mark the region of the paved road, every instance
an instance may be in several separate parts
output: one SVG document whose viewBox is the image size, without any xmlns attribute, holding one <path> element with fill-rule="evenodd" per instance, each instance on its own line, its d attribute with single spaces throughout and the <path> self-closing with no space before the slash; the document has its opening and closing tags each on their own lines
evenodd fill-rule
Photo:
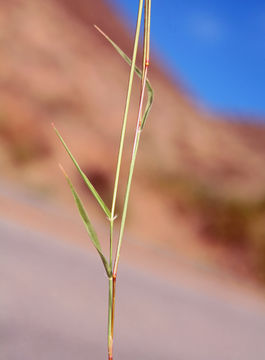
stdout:
<svg viewBox="0 0 265 360">
<path fill-rule="evenodd" d="M 0 360 L 97 360 L 106 359 L 106 315 L 107 281 L 97 257 L 88 251 L 22 228 L 0 219 Z M 226 302 L 213 294 L 197 293 L 192 289 L 167 283 L 121 264 L 118 288 L 115 354 L 115 360 L 265 360 L 265 313 L 262 307 L 247 307 Z"/>
</svg>

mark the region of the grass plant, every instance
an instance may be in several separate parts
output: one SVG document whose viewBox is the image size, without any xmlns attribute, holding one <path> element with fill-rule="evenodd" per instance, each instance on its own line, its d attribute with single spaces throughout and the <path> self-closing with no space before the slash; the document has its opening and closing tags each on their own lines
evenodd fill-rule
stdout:
<svg viewBox="0 0 265 360">
<path fill-rule="evenodd" d="M 142 131 L 151 108 L 153 100 L 153 91 L 150 83 L 147 77 L 150 61 L 149 57 L 150 51 L 150 28 L 151 0 L 139 0 L 138 14 L 134 42 L 133 53 L 131 59 L 100 29 L 95 25 L 96 28 L 130 66 L 129 80 L 122 124 L 117 163 L 114 185 L 111 208 L 108 207 L 100 195 L 80 167 L 78 163 L 57 129 L 53 126 L 57 135 L 89 190 L 93 195 L 97 203 L 105 214 L 109 222 L 109 251 L 108 258 L 103 252 L 97 234 L 88 216 L 84 206 L 69 177 L 61 165 L 60 167 L 67 180 L 83 222 L 90 238 L 99 255 L 108 278 L 109 293 L 108 300 L 108 360 L 113 360 L 113 346 L 114 324 L 116 284 L 121 248 L 123 242 L 127 213 L 131 187 L 135 164 Z M 114 229 L 116 216 L 117 196 L 120 189 L 119 184 L 120 174 L 125 141 L 125 137 L 128 117 L 131 100 L 134 77 L 135 74 L 139 76 L 141 80 L 141 86 L 138 113 L 130 164 L 122 211 L 118 240 L 114 241 Z M 140 45 L 140 32 L 143 12 L 144 14 L 143 50 L 142 63 L 142 70 L 136 66 L 137 53 Z M 144 110 L 145 95 L 146 89 L 148 94 L 145 108 Z M 113 256 L 114 249 L 116 249 L 115 256 Z"/>
</svg>

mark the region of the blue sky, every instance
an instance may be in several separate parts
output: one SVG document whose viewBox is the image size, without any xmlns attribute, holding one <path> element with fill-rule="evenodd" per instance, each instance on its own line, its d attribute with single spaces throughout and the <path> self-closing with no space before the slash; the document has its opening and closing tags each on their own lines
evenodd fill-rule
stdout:
<svg viewBox="0 0 265 360">
<path fill-rule="evenodd" d="M 211 109 L 234 115 L 259 116 L 265 117 L 265 1 L 236 0 L 230 1 L 222 0 L 152 0 L 152 45 L 154 50 L 164 61 L 167 67 L 172 70 L 173 76 L 177 79 L 204 105 Z M 122 10 L 133 28 L 137 13 L 138 0 L 109 0 L 110 3 L 115 5 Z"/>
</svg>

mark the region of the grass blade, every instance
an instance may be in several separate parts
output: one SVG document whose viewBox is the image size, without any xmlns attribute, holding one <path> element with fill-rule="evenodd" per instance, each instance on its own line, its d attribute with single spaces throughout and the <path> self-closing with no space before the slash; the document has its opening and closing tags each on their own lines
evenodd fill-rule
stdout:
<svg viewBox="0 0 265 360">
<path fill-rule="evenodd" d="M 141 128 L 142 130 L 144 126 L 152 106 L 154 95 L 152 87 L 149 80 L 147 78 L 146 83 L 146 84 L 148 96 L 147 102 L 143 116 L 142 122 L 141 124 Z M 97 30 L 108 40 L 115 49 L 130 66 L 132 62 L 130 58 L 119 48 L 117 44 L 106 35 L 98 26 L 94 25 Z M 135 71 L 139 78 L 142 78 L 142 72 L 136 65 L 135 70 Z"/>
<path fill-rule="evenodd" d="M 98 239 L 97 235 L 89 219 L 85 209 L 70 179 L 61 165 L 60 164 L 60 169 L 61 169 L 68 183 L 74 198 L 81 217 L 83 221 L 90 238 L 98 253 L 102 261 L 108 277 L 110 277 L 112 272 L 106 259 L 102 252 L 100 243 Z"/>
<path fill-rule="evenodd" d="M 66 144 L 59 132 L 54 125 L 55 124 L 52 124 L 53 128 L 68 154 L 79 172 L 82 177 L 84 181 L 95 198 L 100 206 L 107 216 L 109 218 L 111 217 L 111 213 L 109 209 L 94 187 L 87 177 L 81 169 L 79 165 Z"/>
</svg>

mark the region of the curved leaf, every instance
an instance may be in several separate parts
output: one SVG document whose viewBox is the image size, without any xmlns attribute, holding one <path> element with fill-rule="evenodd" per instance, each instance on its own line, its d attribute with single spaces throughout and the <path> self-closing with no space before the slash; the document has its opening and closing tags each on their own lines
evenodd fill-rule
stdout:
<svg viewBox="0 0 265 360">
<path fill-rule="evenodd" d="M 74 198 L 81 217 L 83 221 L 90 238 L 100 257 L 102 261 L 108 277 L 110 277 L 112 272 L 106 259 L 102 252 L 100 243 L 98 239 L 97 235 L 89 219 L 85 209 L 70 179 L 61 165 L 60 166 L 60 167 L 64 175 L 65 176 L 71 190 Z"/>
<path fill-rule="evenodd" d="M 143 116 L 141 127 L 142 130 L 144 126 L 147 118 L 151 109 L 152 103 L 153 103 L 154 93 L 151 85 L 149 80 L 147 78 L 146 84 L 148 95 L 148 97 L 146 107 Z M 106 35 L 98 26 L 94 25 L 97 30 L 108 40 L 115 49 L 130 66 L 131 64 L 131 59 L 119 48 L 117 44 Z M 136 74 L 141 78 L 142 78 L 142 72 L 136 65 L 135 70 Z"/>
<path fill-rule="evenodd" d="M 53 128 L 68 154 L 79 172 L 89 189 L 103 210 L 109 219 L 111 217 L 111 213 L 109 209 L 94 187 L 87 177 L 81 169 L 79 165 L 66 144 L 59 132 L 56 128 L 52 122 L 52 124 Z"/>
</svg>

